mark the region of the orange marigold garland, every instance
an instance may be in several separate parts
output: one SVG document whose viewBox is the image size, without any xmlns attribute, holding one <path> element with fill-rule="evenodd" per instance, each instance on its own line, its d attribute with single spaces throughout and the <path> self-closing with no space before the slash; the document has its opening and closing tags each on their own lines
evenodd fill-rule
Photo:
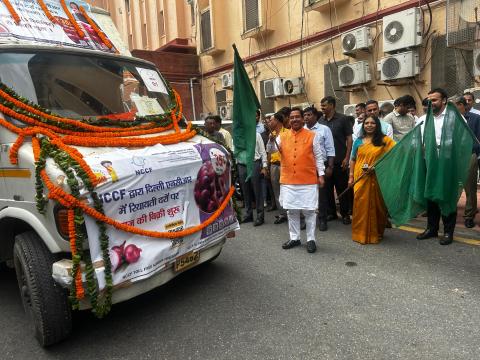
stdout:
<svg viewBox="0 0 480 360">
<path fill-rule="evenodd" d="M 52 23 L 56 23 L 57 22 L 55 18 L 51 13 L 46 5 L 43 0 L 37 0 L 38 3 L 42 9 L 44 13 L 47 17 Z"/>
<path fill-rule="evenodd" d="M 75 29 L 80 38 L 84 38 L 85 37 L 85 33 L 84 32 L 81 28 L 77 22 L 74 17 L 69 10 L 65 2 L 65 0 L 60 0 L 60 3 L 64 11 L 72 25 Z"/>
<path fill-rule="evenodd" d="M 71 209 L 67 210 L 70 247 L 73 259 L 78 259 L 77 252 L 77 239 L 75 227 L 75 210 Z M 75 281 L 75 287 L 74 285 L 76 299 L 79 300 L 83 299 L 85 295 L 82 280 L 82 273 L 81 268 L 79 260 L 72 268 L 72 277 Z"/>
<path fill-rule="evenodd" d="M 91 18 L 85 10 L 83 6 L 80 6 L 79 10 L 86 19 L 87 21 L 97 34 L 105 45 L 110 49 L 114 47 L 110 40 L 109 40 L 101 30 Z"/>
<path fill-rule="evenodd" d="M 16 24 L 19 24 L 21 19 L 20 18 L 20 17 L 13 6 L 12 5 L 9 0 L 3 0 L 3 2 L 7 8 L 14 20 Z"/>
</svg>

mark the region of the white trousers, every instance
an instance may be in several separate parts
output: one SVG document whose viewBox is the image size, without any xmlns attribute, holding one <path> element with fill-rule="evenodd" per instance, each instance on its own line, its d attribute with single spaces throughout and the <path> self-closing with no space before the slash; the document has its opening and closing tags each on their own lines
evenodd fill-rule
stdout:
<svg viewBox="0 0 480 360">
<path fill-rule="evenodd" d="M 316 215 L 316 210 L 300 210 L 290 209 L 287 211 L 288 219 L 288 224 L 289 228 L 290 240 L 301 240 L 300 214 L 302 211 L 305 217 L 306 227 L 307 241 L 311 240 L 315 241 Z"/>
</svg>

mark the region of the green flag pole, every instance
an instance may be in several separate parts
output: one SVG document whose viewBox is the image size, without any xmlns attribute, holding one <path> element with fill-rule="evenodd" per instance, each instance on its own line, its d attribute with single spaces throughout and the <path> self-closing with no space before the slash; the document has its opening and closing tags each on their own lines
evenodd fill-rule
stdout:
<svg viewBox="0 0 480 360">
<path fill-rule="evenodd" d="M 256 139 L 256 124 L 255 117 L 257 109 L 260 109 L 260 105 L 254 89 L 251 83 L 235 44 L 233 44 L 234 56 L 234 73 L 233 96 L 233 132 L 234 154 L 238 163 L 246 166 L 247 179 L 249 179 L 253 171 L 253 167 Z"/>
</svg>

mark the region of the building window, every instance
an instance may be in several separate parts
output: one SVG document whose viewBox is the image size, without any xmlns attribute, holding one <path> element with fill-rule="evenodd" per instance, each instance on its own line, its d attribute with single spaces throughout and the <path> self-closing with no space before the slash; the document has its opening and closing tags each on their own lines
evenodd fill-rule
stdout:
<svg viewBox="0 0 480 360">
<path fill-rule="evenodd" d="M 125 6 L 127 13 L 130 13 L 130 0 L 125 0 Z"/>
<path fill-rule="evenodd" d="M 259 27 L 259 0 L 244 0 L 244 32 L 249 32 L 247 31 L 252 30 Z"/>
<path fill-rule="evenodd" d="M 344 91 L 339 85 L 338 66 L 343 65 L 348 63 L 348 60 L 342 60 L 335 63 L 330 63 L 324 64 L 324 96 L 332 96 L 336 98 L 336 108 L 338 112 L 343 112 L 344 105 L 349 104 L 349 93 Z"/>
<path fill-rule="evenodd" d="M 161 37 L 165 36 L 165 25 L 164 14 L 163 10 L 159 12 L 159 33 Z"/>
<path fill-rule="evenodd" d="M 205 51 L 213 47 L 212 39 L 211 26 L 211 22 L 210 9 L 205 9 L 201 14 L 201 51 Z"/>
</svg>

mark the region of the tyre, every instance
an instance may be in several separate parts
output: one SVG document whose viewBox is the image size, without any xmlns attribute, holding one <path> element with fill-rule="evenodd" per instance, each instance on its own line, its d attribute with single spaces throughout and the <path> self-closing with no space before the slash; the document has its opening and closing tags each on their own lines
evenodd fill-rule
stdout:
<svg viewBox="0 0 480 360">
<path fill-rule="evenodd" d="M 40 237 L 34 232 L 27 232 L 16 236 L 14 248 L 14 264 L 24 309 L 33 327 L 35 336 L 41 345 L 45 347 L 56 343 L 68 337 L 72 329 L 71 312 L 66 291 L 52 279 L 52 266 L 55 258 L 43 243 Z"/>
</svg>

